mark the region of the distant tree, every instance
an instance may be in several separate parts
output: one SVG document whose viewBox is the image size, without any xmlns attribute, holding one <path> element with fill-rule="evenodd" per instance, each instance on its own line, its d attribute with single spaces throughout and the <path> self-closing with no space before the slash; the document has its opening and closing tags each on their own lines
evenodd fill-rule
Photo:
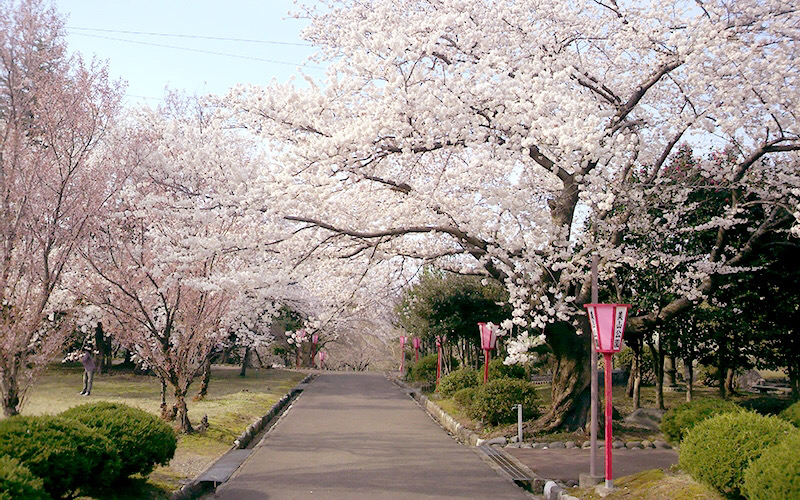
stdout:
<svg viewBox="0 0 800 500">
<path fill-rule="evenodd" d="M 72 324 L 64 314 L 73 305 L 60 286 L 92 219 L 105 204 L 122 174 L 111 169 L 101 156 L 99 145 L 117 112 L 123 85 L 109 80 L 106 67 L 97 63 L 87 64 L 78 56 L 67 53 L 63 19 L 43 0 L 13 0 L 0 3 L 0 305 L 0 381 L 3 411 L 6 416 L 18 414 L 27 391 L 43 367 L 61 347 Z"/>
<path fill-rule="evenodd" d="M 507 292 L 498 282 L 473 276 L 463 276 L 439 270 L 429 269 L 423 272 L 418 281 L 405 291 L 396 309 L 399 323 L 410 335 L 420 337 L 432 346 L 436 336 L 447 335 L 448 344 L 456 346 L 456 354 L 462 364 L 476 364 L 480 357 L 480 338 L 477 323 L 482 322 L 492 322 L 498 325 L 510 317 L 511 313 Z"/>
</svg>

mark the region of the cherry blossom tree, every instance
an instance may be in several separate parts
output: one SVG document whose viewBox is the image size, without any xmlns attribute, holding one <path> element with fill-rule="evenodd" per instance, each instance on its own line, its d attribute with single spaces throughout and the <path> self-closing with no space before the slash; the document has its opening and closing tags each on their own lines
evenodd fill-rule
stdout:
<svg viewBox="0 0 800 500">
<path fill-rule="evenodd" d="M 109 80 L 105 66 L 97 63 L 86 64 L 79 56 L 68 54 L 64 36 L 64 20 L 42 0 L 16 0 L 0 3 L 0 300 L 2 311 L 0 322 L 0 371 L 3 410 L 6 416 L 19 413 L 27 390 L 43 367 L 60 348 L 71 323 L 66 314 L 73 304 L 60 288 L 60 284 L 92 219 L 114 190 L 116 178 L 98 151 L 98 146 L 117 111 L 121 94 L 121 85 Z"/>
<path fill-rule="evenodd" d="M 281 153 L 284 204 L 275 208 L 318 239 L 317 250 L 344 257 L 414 258 L 463 273 L 491 275 L 506 284 L 514 311 L 511 324 L 529 332 L 527 340 L 544 334 L 557 360 L 553 380 L 553 406 L 537 423 L 539 429 L 583 426 L 589 397 L 588 339 L 582 305 L 590 300 L 589 260 L 599 252 L 602 283 L 613 286 L 618 265 L 628 265 L 644 276 L 657 266 L 673 269 L 668 282 L 672 300 L 629 320 L 630 333 L 655 327 L 713 291 L 717 277 L 749 266 L 766 235 L 797 233 L 798 181 L 797 65 L 798 11 L 793 3 L 780 0 L 717 0 L 709 2 L 674 0 L 593 1 L 519 0 L 331 0 L 303 11 L 312 21 L 304 36 L 319 47 L 318 60 L 329 62 L 325 84 L 249 86 L 232 90 L 227 103 L 241 127 L 251 130 Z M 731 160 L 723 163 L 700 158 L 694 186 L 677 182 L 667 166 L 684 142 L 696 149 L 730 149 Z M 627 233 L 644 234 L 649 230 L 659 234 L 713 234 L 712 238 L 692 238 L 692 244 L 652 249 L 625 239 Z M 702 221 L 689 217 L 705 203 L 689 196 L 699 190 L 727 189 L 731 197 Z M 614 296 L 628 299 L 636 290 L 615 288 Z M 651 204 L 665 204 L 657 216 Z"/>
<path fill-rule="evenodd" d="M 85 245 L 84 256 L 95 278 L 86 296 L 115 319 L 112 328 L 118 341 L 133 352 L 139 363 L 154 371 L 172 390 L 175 400 L 170 408 L 165 404 L 165 417 L 175 416 L 181 431 L 192 432 L 186 401 L 188 387 L 201 372 L 210 351 L 227 338 L 229 332 L 244 315 L 264 313 L 264 300 L 259 300 L 257 311 L 245 310 L 255 304 L 242 298 L 276 296 L 286 283 L 283 272 L 287 268 L 274 246 L 284 238 L 275 231 L 271 216 L 260 209 L 268 203 L 262 196 L 263 176 L 257 147 L 229 128 L 219 113 L 201 101 L 172 94 L 158 110 L 137 110 L 120 133 L 116 160 L 131 166 L 132 171 L 116 197 L 106 224 L 95 227 L 90 241 Z"/>
</svg>

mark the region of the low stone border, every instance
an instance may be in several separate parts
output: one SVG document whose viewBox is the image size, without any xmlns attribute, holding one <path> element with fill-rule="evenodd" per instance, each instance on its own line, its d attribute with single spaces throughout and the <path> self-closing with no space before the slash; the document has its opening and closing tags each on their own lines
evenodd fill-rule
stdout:
<svg viewBox="0 0 800 500">
<path fill-rule="evenodd" d="M 516 443 L 501 443 L 507 447 L 530 449 L 576 449 L 580 448 L 584 449 L 588 449 L 592 446 L 590 441 L 586 441 L 582 443 L 571 441 L 562 442 L 558 441 L 552 442 L 544 442 L 524 443 L 520 444 Z M 617 440 L 612 443 L 612 449 L 672 449 L 673 447 L 668 443 L 662 440 L 656 440 L 652 441 L 647 440 L 637 441 L 629 441 L 625 442 Z M 605 443 L 598 440 L 598 449 L 605 449 Z"/>
<path fill-rule="evenodd" d="M 250 444 L 255 436 L 274 420 L 282 411 L 305 387 L 316 375 L 310 374 L 305 377 L 294 387 L 277 402 L 273 405 L 267 413 L 263 416 L 254 420 L 238 438 L 234 441 L 232 446 L 228 451 L 247 448 Z M 210 485 L 206 482 L 197 480 L 215 466 L 217 461 L 211 464 L 193 480 L 179 489 L 173 492 L 170 498 L 173 500 L 188 500 L 196 498 L 211 490 L 216 485 Z"/>
</svg>

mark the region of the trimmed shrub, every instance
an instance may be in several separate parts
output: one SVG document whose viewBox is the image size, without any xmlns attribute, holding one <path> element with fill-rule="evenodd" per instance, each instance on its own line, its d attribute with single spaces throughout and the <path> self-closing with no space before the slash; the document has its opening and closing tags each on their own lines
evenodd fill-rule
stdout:
<svg viewBox="0 0 800 500">
<path fill-rule="evenodd" d="M 800 432 L 795 432 L 779 444 L 768 449 L 757 459 L 752 462 L 744 473 L 744 479 L 742 491 L 747 499 L 754 500 L 781 500 L 793 498 L 800 498 L 800 456 L 797 451 L 800 447 Z"/>
<path fill-rule="evenodd" d="M 455 403 L 467 413 L 470 414 L 470 409 L 476 393 L 479 388 L 478 386 L 465 388 L 457 391 L 453 394 L 453 399 Z"/>
<path fill-rule="evenodd" d="M 505 365 L 502 359 L 498 358 L 490 360 L 489 369 L 489 380 L 501 378 L 522 379 L 526 379 L 526 372 L 524 367 L 518 364 L 510 365 Z"/>
<path fill-rule="evenodd" d="M 437 367 L 437 353 L 432 353 L 420 358 L 418 362 L 409 365 L 409 368 L 407 378 L 409 381 L 416 382 L 435 383 Z"/>
<path fill-rule="evenodd" d="M 122 466 L 121 475 L 126 476 L 133 474 L 148 475 L 157 464 L 166 465 L 174 455 L 177 445 L 177 437 L 172 428 L 158 417 L 140 409 L 119 403 L 105 402 L 96 402 L 73 407 L 59 415 L 64 418 L 73 419 L 101 432 L 114 443 L 118 451 Z"/>
<path fill-rule="evenodd" d="M 8 455 L 21 461 L 35 475 L 43 479 L 44 490 L 54 497 L 60 497 L 71 494 L 82 488 L 101 488 L 108 485 L 117 478 L 120 470 L 120 463 L 117 451 L 111 441 L 101 433 L 77 421 L 50 416 L 16 416 L 0 421 L 0 455 Z"/>
<path fill-rule="evenodd" d="M 724 413 L 743 411 L 743 409 L 731 401 L 719 399 L 701 399 L 688 403 L 683 403 L 669 409 L 663 416 L 660 428 L 661 432 L 672 442 L 677 443 L 681 441 L 689 430 L 699 423 L 713 416 Z"/>
<path fill-rule="evenodd" d="M 449 397 L 459 390 L 471 387 L 476 387 L 479 383 L 480 374 L 472 368 L 462 368 L 442 377 L 436 390 L 442 397 Z"/>
<path fill-rule="evenodd" d="M 44 500 L 50 498 L 43 488 L 43 480 L 35 476 L 28 468 L 21 464 L 18 460 L 6 455 L 0 457 L 0 500 L 24 499 L 33 500 Z"/>
<path fill-rule="evenodd" d="M 527 420 L 538 416 L 536 389 L 533 383 L 522 380 L 502 378 L 490 380 L 484 385 L 478 386 L 468 411 L 470 417 L 492 425 L 517 422 L 517 413 L 512 407 L 517 404 L 523 404 L 523 418 Z"/>
<path fill-rule="evenodd" d="M 779 417 L 791 423 L 800 429 L 800 400 L 787 408 L 780 413 Z"/>
<path fill-rule="evenodd" d="M 775 416 L 764 416 L 753 412 L 744 411 L 735 413 L 727 413 L 715 416 L 700 423 L 690 430 L 680 445 L 679 466 L 697 480 L 707 484 L 724 494 L 737 495 L 742 487 L 745 470 L 750 462 L 756 459 L 771 446 L 779 443 L 798 431 L 793 425 Z"/>
</svg>

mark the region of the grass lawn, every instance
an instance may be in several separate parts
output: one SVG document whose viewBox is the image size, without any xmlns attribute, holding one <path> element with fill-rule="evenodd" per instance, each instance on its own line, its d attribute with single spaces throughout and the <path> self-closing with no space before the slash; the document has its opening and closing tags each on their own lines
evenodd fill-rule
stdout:
<svg viewBox="0 0 800 500">
<path fill-rule="evenodd" d="M 169 498 L 169 492 L 178 488 L 185 482 L 194 477 L 230 448 L 234 440 L 256 418 L 261 416 L 306 375 L 300 372 L 266 369 L 262 370 L 248 369 L 246 378 L 239 378 L 239 367 L 214 366 L 208 396 L 202 401 L 188 401 L 189 418 L 195 426 L 204 415 L 208 415 L 209 427 L 203 434 L 180 435 L 176 454 L 168 466 L 159 467 L 146 479 L 136 478 L 123 490 L 130 490 L 129 496 L 121 497 L 116 491 L 112 498 L 143 498 L 156 499 Z M 156 415 L 160 414 L 160 384 L 157 378 L 123 372 L 95 376 L 91 397 L 78 396 L 82 386 L 82 367 L 54 364 L 39 379 L 29 393 L 22 410 L 23 415 L 56 414 L 74 406 L 91 401 L 107 401 L 123 403 L 140 408 Z M 199 388 L 199 380 L 192 385 L 190 396 Z"/>
</svg>

